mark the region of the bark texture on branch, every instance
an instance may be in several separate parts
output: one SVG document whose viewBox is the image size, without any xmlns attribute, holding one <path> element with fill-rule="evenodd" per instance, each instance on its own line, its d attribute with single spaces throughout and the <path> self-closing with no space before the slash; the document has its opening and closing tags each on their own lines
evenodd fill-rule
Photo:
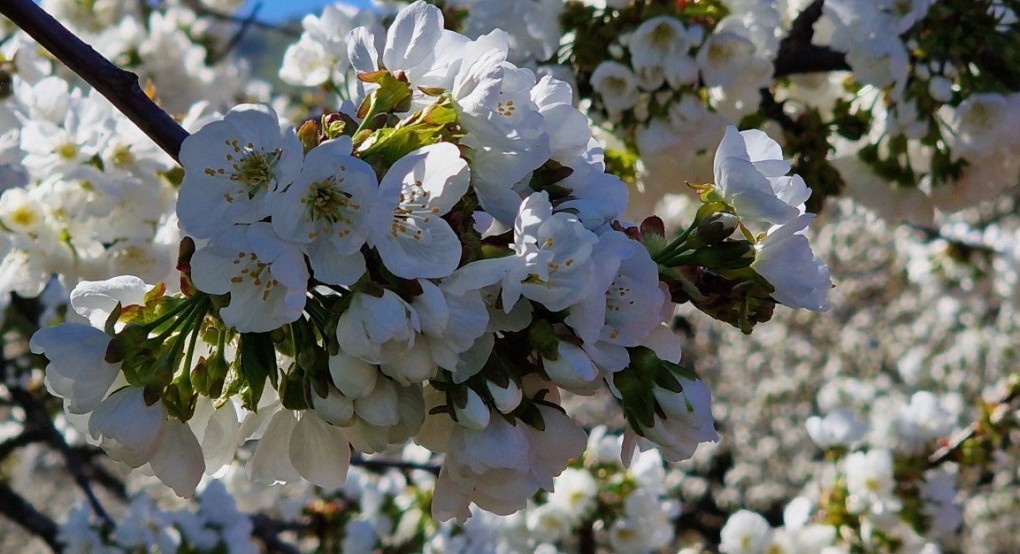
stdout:
<svg viewBox="0 0 1020 554">
<path fill-rule="evenodd" d="M 181 144 L 188 134 L 174 119 L 151 100 L 140 88 L 137 75 L 118 68 L 71 32 L 31 0 L 3 0 L 0 4 L 0 12 L 31 36 L 55 57 L 87 82 L 133 122 L 162 149 L 178 162 Z"/>
</svg>

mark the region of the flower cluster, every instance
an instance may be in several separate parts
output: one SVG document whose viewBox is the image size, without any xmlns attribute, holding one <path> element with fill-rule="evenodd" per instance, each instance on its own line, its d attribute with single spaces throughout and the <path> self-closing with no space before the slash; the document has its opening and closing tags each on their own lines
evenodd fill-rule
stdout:
<svg viewBox="0 0 1020 554">
<path fill-rule="evenodd" d="M 952 212 L 992 198 L 1017 181 L 1020 164 L 1015 137 L 1009 132 L 1019 116 L 1015 67 L 1017 4 L 1005 0 L 891 1 L 829 0 L 820 4 L 806 1 L 718 0 L 691 2 L 573 1 L 512 4 L 517 7 L 494 7 L 495 2 L 444 2 L 459 17 L 460 27 L 476 36 L 497 28 L 506 28 L 521 57 L 550 73 L 574 75 L 588 116 L 624 141 L 609 154 L 615 170 L 633 175 L 644 194 L 635 200 L 647 209 L 663 194 L 676 191 L 674 177 L 680 171 L 694 181 L 708 175 L 712 149 L 729 123 L 765 129 L 782 138 L 815 191 L 808 210 L 818 212 L 826 197 L 848 193 L 889 220 L 929 224 L 937 212 Z M 560 28 L 540 24 L 511 11 L 559 13 Z"/>
<path fill-rule="evenodd" d="M 603 122 L 640 156 L 645 168 L 639 182 L 650 201 L 668 191 L 677 191 L 670 176 L 682 172 L 691 181 L 708 178 L 712 152 L 727 127 L 758 111 L 759 91 L 772 81 L 773 62 L 778 50 L 782 13 L 773 1 L 712 1 L 676 5 L 670 2 L 622 3 L 612 6 L 596 7 L 580 2 L 570 2 L 564 15 L 565 27 L 575 34 L 566 60 L 574 69 L 580 81 L 590 86 L 591 108 L 588 113 L 598 122 Z"/>
<path fill-rule="evenodd" d="M 37 332 L 30 346 L 50 359 L 45 382 L 111 456 L 133 467 L 146 466 L 179 494 L 188 496 L 204 473 L 213 473 L 233 458 L 238 444 L 259 439 L 247 469 L 258 482 L 289 482 L 301 477 L 328 489 L 344 484 L 352 452 L 369 454 L 402 445 L 409 439 L 444 457 L 430 507 L 437 520 L 469 518 L 471 504 L 500 515 L 518 511 L 538 489 L 552 490 L 555 477 L 585 450 L 586 434 L 560 405 L 561 391 L 590 395 L 605 384 L 619 400 L 629 426 L 620 456 L 657 446 L 668 461 L 689 458 L 699 443 L 717 440 L 708 387 L 680 363 L 681 349 L 669 327 L 675 302 L 692 302 L 704 312 L 749 331 L 779 304 L 825 310 L 829 270 L 814 255 L 803 232 L 812 218 L 803 211 L 809 191 L 782 158 L 780 147 L 761 132 L 728 130 L 717 154 L 716 184 L 697 186 L 704 206 L 684 232 L 670 239 L 656 217 L 635 228 L 618 220 L 628 204 L 626 184 L 605 171 L 603 152 L 572 103 L 570 86 L 506 62 L 508 39 L 498 30 L 473 40 L 443 28 L 443 12 L 421 1 L 401 10 L 387 31 L 361 26 L 348 33 L 348 63 L 356 72 L 357 106 L 287 127 L 268 106 L 244 104 L 209 122 L 183 143 L 180 156 L 185 171 L 175 204 L 183 239 L 178 258 L 181 293 L 128 276 L 81 284 L 70 294 L 73 310 L 90 323 L 66 323 Z"/>
<path fill-rule="evenodd" d="M 1015 135 L 1009 132 L 1020 118 L 1020 101 L 1013 76 L 998 69 L 1013 63 L 1002 57 L 1017 47 L 1015 3 L 996 1 L 968 2 L 915 0 L 906 2 L 861 2 L 849 0 L 825 1 L 823 16 L 816 27 L 815 42 L 846 53 L 846 60 L 852 70 L 852 83 L 842 85 L 835 104 L 821 106 L 807 98 L 807 104 L 830 112 L 839 132 L 829 140 L 835 148 L 834 162 L 851 194 L 890 219 L 930 224 L 933 209 L 952 212 L 993 198 L 1008 186 L 1016 185 L 1020 163 Z M 826 81 L 819 88 L 841 86 Z M 807 93 L 818 98 L 818 90 Z"/>
<path fill-rule="evenodd" d="M 114 529 L 106 531 L 95 517 L 90 506 L 86 503 L 71 509 L 66 521 L 61 525 L 58 537 L 68 552 L 118 554 L 142 551 L 248 554 L 259 552 L 251 537 L 253 526 L 250 518 L 238 512 L 234 500 L 219 481 L 211 481 L 199 494 L 197 511 L 185 509 L 172 511 L 161 510 L 147 494 L 140 493 L 131 500 L 126 516 L 118 521 Z"/>
<path fill-rule="evenodd" d="M 784 510 L 784 526 L 774 530 L 762 516 L 747 510 L 735 512 L 723 528 L 720 551 L 730 554 L 753 552 L 929 552 L 957 533 L 963 521 L 963 511 L 958 499 L 958 472 L 930 465 L 929 457 L 955 430 L 958 418 L 951 398 L 941 399 L 926 391 L 916 392 L 908 399 L 892 394 L 875 396 L 864 393 L 869 388 L 853 382 L 835 383 L 821 391 L 818 402 L 827 415 L 807 419 L 807 432 L 817 446 L 825 451 L 827 463 L 805 489 L 808 495 L 795 498 Z M 870 424 L 857 419 L 860 413 L 866 413 Z"/>
</svg>

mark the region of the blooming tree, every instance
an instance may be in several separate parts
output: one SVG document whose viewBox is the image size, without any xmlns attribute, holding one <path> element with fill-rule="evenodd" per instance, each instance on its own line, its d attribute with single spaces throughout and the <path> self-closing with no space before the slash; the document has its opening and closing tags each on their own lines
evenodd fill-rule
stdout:
<svg viewBox="0 0 1020 554">
<path fill-rule="evenodd" d="M 816 313 L 831 309 L 832 278 L 814 238 L 817 207 L 835 187 L 837 160 L 811 154 L 838 134 L 875 175 L 907 170 L 933 198 L 987 155 L 1008 165 L 1012 149 L 996 153 L 972 135 L 988 120 L 1007 128 L 1011 104 L 991 94 L 1006 78 L 977 66 L 948 65 L 930 30 L 961 9 L 918 2 L 863 9 L 847 2 L 807 5 L 781 40 L 783 10 L 769 2 L 415 2 L 365 11 L 338 4 L 304 19 L 278 75 L 295 89 L 280 95 L 231 59 L 231 48 L 258 19 L 233 16 L 233 2 L 95 3 L 17 1 L 0 9 L 16 26 L 0 45 L 6 90 L 0 102 L 0 168 L 6 184 L 0 199 L 0 290 L 6 302 L 4 377 L 11 431 L 0 456 L 39 442 L 56 449 L 85 498 L 60 525 L 3 482 L 4 514 L 58 551 L 211 551 L 293 550 L 278 534 L 293 532 L 303 549 L 465 551 L 658 551 L 674 547 L 689 524 L 724 552 L 932 549 L 961 527 L 956 492 L 967 476 L 940 469 L 948 461 L 980 471 L 1011 445 L 1012 403 L 1020 390 L 1012 381 L 965 436 L 952 437 L 965 414 L 929 392 L 828 404 L 805 428 L 830 465 L 785 511 L 782 529 L 747 509 L 707 527 L 679 500 L 698 487 L 670 462 L 693 463 L 720 438 L 712 391 L 685 350 L 683 329 L 699 312 L 746 335 L 775 317 L 777 304 Z M 828 119 L 814 106 L 792 114 L 796 84 L 767 88 L 801 54 L 807 70 L 851 68 L 854 77 Z M 654 155 L 670 158 L 672 192 L 691 191 L 660 202 L 661 217 L 632 204 L 664 177 Z M 996 3 L 964 18 L 1010 39 L 1010 8 Z M 918 46 L 905 70 L 902 51 L 876 38 L 887 25 Z M 788 151 L 757 125 L 759 112 L 780 123 Z M 833 25 L 831 46 L 811 46 L 811 23 Z M 901 153 L 927 145 L 924 169 L 904 169 Z M 167 492 L 198 502 L 170 511 L 149 496 Z M 906 126 L 869 134 L 860 129 L 890 116 Z M 131 483 L 153 476 L 144 490 L 128 490 L 116 474 L 127 467 Z M 123 515 L 107 511 L 106 494 L 121 498 Z M 138 72 L 145 88 L 109 60 Z M 672 119 L 691 125 L 689 139 Z M 634 148 L 647 170 L 635 171 Z M 873 401 L 870 415 L 852 412 Z"/>
</svg>

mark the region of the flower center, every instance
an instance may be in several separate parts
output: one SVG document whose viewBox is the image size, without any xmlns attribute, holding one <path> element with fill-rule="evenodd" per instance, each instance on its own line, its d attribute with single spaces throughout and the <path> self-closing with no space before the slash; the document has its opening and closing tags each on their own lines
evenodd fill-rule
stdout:
<svg viewBox="0 0 1020 554">
<path fill-rule="evenodd" d="M 57 147 L 56 152 L 61 159 L 67 161 L 71 161 L 77 156 L 78 148 L 76 144 L 70 142 L 66 142 Z"/>
<path fill-rule="evenodd" d="M 665 50 L 671 46 L 675 38 L 675 31 L 671 26 L 665 23 L 662 23 L 654 28 L 651 34 L 651 43 L 658 49 Z"/>
<path fill-rule="evenodd" d="M 508 117 L 512 115 L 516 109 L 514 105 L 514 101 L 509 99 L 505 101 L 499 101 L 497 107 L 497 111 L 500 115 Z"/>
<path fill-rule="evenodd" d="M 278 280 L 274 279 L 268 271 L 269 265 L 258 261 L 256 254 L 252 253 L 238 252 L 236 257 L 233 261 L 234 266 L 244 264 L 237 275 L 230 279 L 231 283 L 239 285 L 247 281 L 251 281 L 251 285 L 256 288 L 262 287 L 262 300 L 267 301 L 274 288 L 280 284 Z"/>
<path fill-rule="evenodd" d="M 623 94 L 629 87 L 628 82 L 624 78 L 613 76 L 606 78 L 606 85 L 607 91 L 616 94 Z"/>
<path fill-rule="evenodd" d="M 402 236 L 417 241 L 422 241 L 426 230 L 422 228 L 431 222 L 432 217 L 438 216 L 439 210 L 428 205 L 430 200 L 430 193 L 424 189 L 420 181 L 416 181 L 410 186 L 405 185 L 400 195 L 400 203 L 393 211 L 393 220 L 391 226 L 391 235 L 395 238 Z"/>
<path fill-rule="evenodd" d="M 111 156 L 111 160 L 114 166 L 121 168 L 126 168 L 131 166 L 134 162 L 134 157 L 128 146 L 120 145 L 115 148 Z"/>
<path fill-rule="evenodd" d="M 226 154 L 225 158 L 231 169 L 229 180 L 242 184 L 249 201 L 261 192 L 269 190 L 271 183 L 275 177 L 274 171 L 282 156 L 282 149 L 278 148 L 272 152 L 268 152 L 256 147 L 250 142 L 242 146 L 237 139 L 226 141 L 226 145 L 232 148 L 233 152 Z M 214 170 L 208 167 L 205 171 L 207 175 L 223 174 L 224 170 Z"/>
<path fill-rule="evenodd" d="M 346 209 L 359 210 L 360 206 L 350 202 L 350 194 L 341 190 L 340 183 L 344 180 L 331 177 L 312 184 L 306 198 L 301 201 L 307 205 L 308 219 L 313 221 L 326 220 L 335 224 L 340 222 L 351 223 L 350 219 L 344 217 L 342 211 Z"/>
<path fill-rule="evenodd" d="M 29 227 L 37 221 L 37 215 L 35 211 L 28 207 L 23 206 L 16 209 L 11 215 L 11 220 L 13 224 L 22 227 Z"/>
</svg>

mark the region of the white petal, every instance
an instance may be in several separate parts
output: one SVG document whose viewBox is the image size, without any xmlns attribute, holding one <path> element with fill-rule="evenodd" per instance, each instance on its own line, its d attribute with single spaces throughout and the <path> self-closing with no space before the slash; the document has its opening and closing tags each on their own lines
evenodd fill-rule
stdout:
<svg viewBox="0 0 1020 554">
<path fill-rule="evenodd" d="M 185 424 L 174 419 L 167 422 L 166 429 L 159 449 L 150 461 L 153 472 L 165 484 L 170 487 L 180 497 L 189 498 L 193 495 L 205 469 L 205 465 L 202 448 L 191 429 Z"/>
<path fill-rule="evenodd" d="M 281 409 L 272 418 L 247 466 L 247 471 L 252 480 L 268 484 L 294 482 L 301 476 L 291 462 L 289 444 L 297 422 L 291 410 Z"/>
<path fill-rule="evenodd" d="M 291 463 L 304 478 L 316 485 L 328 489 L 340 488 L 346 480 L 350 459 L 350 445 L 341 429 L 328 424 L 311 411 L 305 411 L 301 419 L 294 428 L 289 447 Z"/>
</svg>

